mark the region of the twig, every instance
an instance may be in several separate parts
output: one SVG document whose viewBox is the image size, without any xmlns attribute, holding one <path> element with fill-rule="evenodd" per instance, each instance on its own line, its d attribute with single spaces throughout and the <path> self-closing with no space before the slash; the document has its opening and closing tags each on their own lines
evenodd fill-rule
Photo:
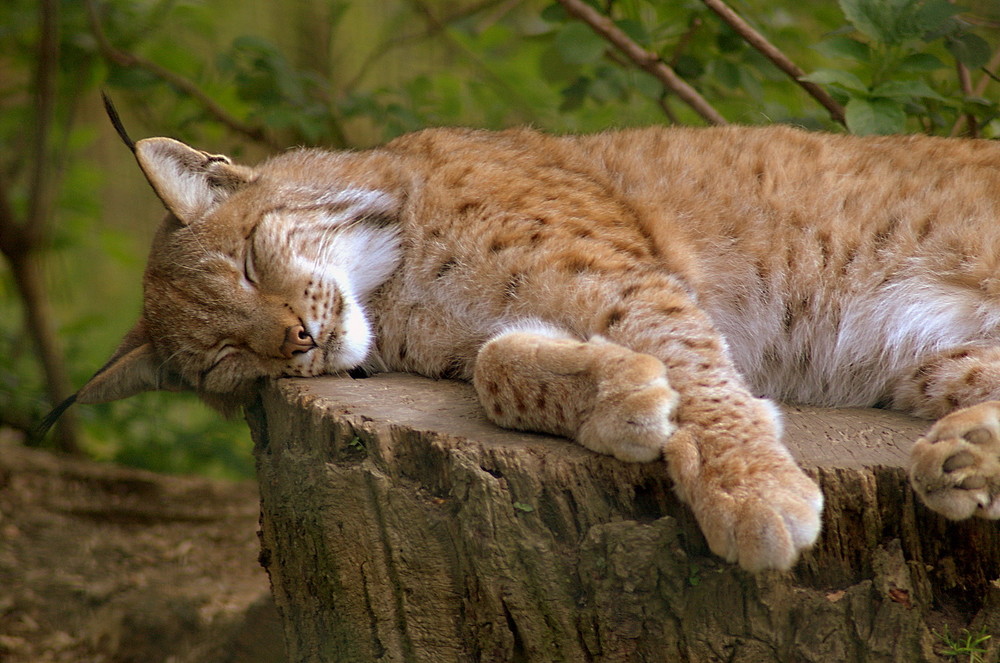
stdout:
<svg viewBox="0 0 1000 663">
<path fill-rule="evenodd" d="M 703 23 L 702 19 L 697 16 L 693 16 L 690 21 L 688 28 L 679 38 L 673 52 L 673 55 L 668 65 L 675 68 L 677 64 L 692 40 L 696 32 L 702 27 Z"/>
<path fill-rule="evenodd" d="M 953 127 L 950 135 L 954 137 L 965 134 L 972 138 L 977 138 L 979 133 L 978 128 L 978 123 L 975 116 L 971 112 L 960 115 L 958 119 Z M 971 97 L 973 94 L 972 84 L 970 71 L 963 63 L 956 61 L 956 70 L 962 92 L 964 96 Z"/>
<path fill-rule="evenodd" d="M 990 82 L 1000 82 L 1000 78 L 994 72 L 1000 65 L 1000 49 L 992 57 L 989 63 L 981 68 L 983 74 L 975 88 L 975 95 L 981 97 L 985 94 L 985 91 Z"/>
<path fill-rule="evenodd" d="M 212 117 L 231 130 L 243 135 L 276 151 L 282 147 L 270 138 L 262 127 L 247 124 L 232 116 L 192 81 L 156 63 L 131 53 L 120 50 L 111 44 L 101 26 L 94 0 L 85 0 L 89 24 L 102 55 L 109 60 L 123 67 L 143 69 L 172 86 L 177 90 L 197 100 Z"/>
<path fill-rule="evenodd" d="M 681 124 L 677 116 L 673 111 L 669 104 L 669 99 L 668 95 L 664 94 L 656 101 L 670 124 L 675 125 Z"/>
<path fill-rule="evenodd" d="M 586 23 L 599 35 L 612 44 L 628 57 L 632 62 L 655 77 L 668 89 L 690 106 L 698 115 L 711 124 L 722 125 L 727 124 L 725 118 L 691 86 L 685 81 L 657 55 L 646 50 L 633 41 L 608 18 L 580 0 L 559 0 L 560 4 L 572 15 Z"/>
<path fill-rule="evenodd" d="M 801 79 L 807 74 L 776 47 L 721 0 L 702 0 L 705 5 L 715 13 L 753 47 L 789 76 L 811 96 L 829 111 L 832 119 L 842 125 L 846 125 L 844 108 L 837 102 L 822 88 L 814 83 Z"/>
</svg>

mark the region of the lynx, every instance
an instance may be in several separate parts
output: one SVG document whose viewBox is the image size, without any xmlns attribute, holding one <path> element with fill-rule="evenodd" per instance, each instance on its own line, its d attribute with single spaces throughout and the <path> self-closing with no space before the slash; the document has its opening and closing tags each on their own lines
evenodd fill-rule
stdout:
<svg viewBox="0 0 1000 663">
<path fill-rule="evenodd" d="M 406 135 L 378 148 L 350 153 L 296 148 L 252 168 L 160 136 L 131 145 L 141 169 L 168 211 L 153 243 L 145 275 L 143 314 L 109 361 L 75 396 L 82 404 L 112 400 L 153 389 L 191 389 L 223 411 L 245 404 L 265 378 L 389 370 L 471 381 L 488 417 L 500 426 L 558 434 L 625 461 L 663 461 L 679 496 L 690 505 L 713 552 L 748 569 L 788 569 L 819 534 L 823 496 L 782 445 L 780 414 L 770 399 L 827 406 L 879 406 L 938 420 L 912 450 L 911 483 L 925 503 L 948 518 L 1000 517 L 1000 234 L 1000 144 L 916 136 L 871 138 L 821 134 L 779 126 L 623 130 L 588 136 L 552 136 L 529 130 L 432 129 Z"/>
</svg>

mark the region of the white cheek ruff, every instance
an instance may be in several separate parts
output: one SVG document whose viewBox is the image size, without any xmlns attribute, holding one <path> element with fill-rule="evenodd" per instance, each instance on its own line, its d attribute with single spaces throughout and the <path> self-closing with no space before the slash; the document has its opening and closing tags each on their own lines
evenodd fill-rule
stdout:
<svg viewBox="0 0 1000 663">
<path fill-rule="evenodd" d="M 336 352 L 327 356 L 327 365 L 334 371 L 344 370 L 353 368 L 364 362 L 371 348 L 372 342 L 372 335 L 369 323 L 361 307 L 353 297 L 345 294 L 345 299 L 341 325 L 341 334 Z"/>
</svg>

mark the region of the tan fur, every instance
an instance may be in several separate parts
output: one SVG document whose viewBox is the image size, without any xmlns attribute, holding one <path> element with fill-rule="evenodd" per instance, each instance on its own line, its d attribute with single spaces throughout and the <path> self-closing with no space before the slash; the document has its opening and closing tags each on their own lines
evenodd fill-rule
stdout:
<svg viewBox="0 0 1000 663">
<path fill-rule="evenodd" d="M 146 272 L 144 316 L 111 361 L 78 395 L 83 402 L 122 397 L 143 389 L 188 387 L 225 410 L 247 402 L 260 378 L 335 372 L 361 366 L 473 381 L 487 414 L 500 425 L 569 435 L 591 449 L 636 462 L 664 458 L 679 495 L 691 505 L 713 551 L 750 569 L 789 567 L 818 534 L 822 496 L 780 443 L 780 418 L 768 398 L 833 406 L 889 406 L 922 416 L 945 417 L 914 449 L 913 484 L 926 503 L 950 517 L 1000 517 L 1000 404 L 976 405 L 1000 396 L 1000 145 L 923 137 L 855 138 L 774 128 L 652 129 L 560 138 L 521 129 L 497 133 L 452 129 L 423 130 L 366 152 L 291 151 L 251 169 L 162 138 L 136 144 L 138 163 L 171 213 L 157 235 Z"/>
</svg>

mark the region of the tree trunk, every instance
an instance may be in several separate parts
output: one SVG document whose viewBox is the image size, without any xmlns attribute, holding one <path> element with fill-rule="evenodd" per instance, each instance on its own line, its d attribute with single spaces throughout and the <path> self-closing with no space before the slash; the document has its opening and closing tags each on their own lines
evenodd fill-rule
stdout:
<svg viewBox="0 0 1000 663">
<path fill-rule="evenodd" d="M 995 522 L 950 523 L 916 503 L 903 471 L 908 449 L 928 423 L 885 411 L 786 408 L 786 438 L 794 454 L 823 487 L 826 499 L 822 540 L 788 573 L 749 574 L 711 555 L 689 511 L 674 496 L 663 464 L 628 464 L 594 454 L 564 439 L 500 430 L 486 421 L 468 384 L 393 374 L 362 380 L 335 378 L 278 381 L 247 414 L 255 438 L 262 504 L 262 554 L 284 624 L 290 661 L 424 661 L 436 663 L 475 661 L 603 662 L 936 661 L 945 626 L 953 636 L 965 628 L 1000 634 L 1000 536 Z M 996 661 L 995 644 L 984 659 Z"/>
</svg>

